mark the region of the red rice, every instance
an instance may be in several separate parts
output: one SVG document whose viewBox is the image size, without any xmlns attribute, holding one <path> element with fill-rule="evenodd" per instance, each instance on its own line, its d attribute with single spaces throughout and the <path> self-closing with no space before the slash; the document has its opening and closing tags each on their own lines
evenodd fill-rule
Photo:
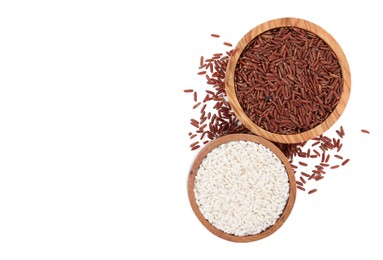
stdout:
<svg viewBox="0 0 383 260">
<path fill-rule="evenodd" d="M 351 159 L 347 159 L 345 160 L 340 164 L 343 166 L 347 164 L 350 160 Z"/>
<path fill-rule="evenodd" d="M 199 143 L 199 141 L 193 143 L 189 146 L 192 147 L 193 147 Z"/>
<path fill-rule="evenodd" d="M 296 186 L 297 188 L 303 191 L 306 191 L 304 190 L 306 189 L 301 186 Z"/>
<path fill-rule="evenodd" d="M 193 109 L 197 108 L 201 103 L 202 102 L 199 102 L 193 106 Z"/>
<path fill-rule="evenodd" d="M 313 189 L 309 191 L 308 194 L 312 194 L 316 192 L 317 190 L 318 189 Z"/>
<path fill-rule="evenodd" d="M 343 126 L 340 127 L 340 132 L 343 138 L 345 136 L 345 132 Z"/>
<path fill-rule="evenodd" d="M 197 149 L 201 147 L 198 145 L 195 146 L 191 148 L 192 151 Z"/>
<path fill-rule="evenodd" d="M 336 130 L 336 132 L 340 138 L 344 138 L 343 137 L 342 133 L 338 130 Z"/>
<path fill-rule="evenodd" d="M 246 115 L 260 127 L 272 133 L 285 134 L 294 134 L 308 131 L 323 122 L 332 112 L 339 102 L 340 96 L 343 90 L 343 80 L 340 66 L 335 54 L 328 44 L 316 35 L 295 27 L 281 27 L 264 32 L 251 41 L 243 51 L 237 62 L 235 73 L 235 86 L 237 99 Z M 311 41 L 311 47 L 306 43 Z M 322 149 L 329 148 L 327 144 Z"/>
</svg>

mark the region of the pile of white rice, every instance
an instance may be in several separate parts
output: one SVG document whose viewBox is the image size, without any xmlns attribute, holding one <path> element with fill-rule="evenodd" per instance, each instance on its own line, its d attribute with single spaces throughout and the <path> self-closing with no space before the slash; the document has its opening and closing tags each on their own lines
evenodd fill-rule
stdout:
<svg viewBox="0 0 383 260">
<path fill-rule="evenodd" d="M 221 145 L 210 152 L 202 162 L 195 177 L 195 181 L 194 192 L 197 204 L 204 217 L 213 225 L 218 229 L 228 234 L 239 236 L 253 235 L 261 232 L 274 225 L 284 210 L 289 194 L 289 182 L 287 173 L 283 164 L 280 160 L 271 150 L 264 146 L 250 141 L 234 141 Z"/>
</svg>

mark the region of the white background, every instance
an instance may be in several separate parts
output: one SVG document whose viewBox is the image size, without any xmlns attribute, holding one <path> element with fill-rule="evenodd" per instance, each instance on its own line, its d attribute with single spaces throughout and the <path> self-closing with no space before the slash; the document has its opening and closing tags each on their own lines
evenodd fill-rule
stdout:
<svg viewBox="0 0 383 260">
<path fill-rule="evenodd" d="M 382 136 L 381 116 L 382 106 L 382 35 L 383 17 L 376 1 L 101 1 L 0 1 L 0 259 L 179 259 L 281 259 L 285 257 L 297 259 L 339 259 L 355 258 L 382 259 L 381 235 L 383 231 L 382 217 L 383 177 L 381 152 Z M 205 89 L 204 84 L 196 74 L 200 55 L 208 55 L 226 50 L 223 41 L 237 42 L 248 31 L 259 24 L 279 17 L 299 17 L 316 23 L 332 34 L 342 47 L 348 59 L 352 77 L 352 93 L 345 113 L 330 132 L 342 124 L 346 130 L 343 154 L 351 158 L 350 163 L 318 183 L 318 193 L 309 196 L 299 191 L 294 209 L 286 223 L 273 235 L 261 241 L 243 244 L 229 242 L 213 236 L 197 220 L 188 202 L 186 183 L 189 169 L 196 153 L 190 152 L 187 134 L 191 129 L 188 121 L 192 116 L 192 98 L 181 91 L 186 88 Z M 362 127 L 371 130 L 371 135 L 361 134 Z M 211 33 L 222 34 L 220 39 L 210 38 Z"/>
</svg>

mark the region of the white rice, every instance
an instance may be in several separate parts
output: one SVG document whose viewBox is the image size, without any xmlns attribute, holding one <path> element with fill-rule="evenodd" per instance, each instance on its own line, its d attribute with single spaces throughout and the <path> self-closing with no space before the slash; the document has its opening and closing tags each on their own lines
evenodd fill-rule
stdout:
<svg viewBox="0 0 383 260">
<path fill-rule="evenodd" d="M 284 210 L 289 194 L 289 182 L 287 173 L 283 164 L 280 160 L 271 150 L 264 146 L 250 141 L 234 141 L 221 145 L 210 152 L 202 162 L 197 172 L 195 179 L 194 193 L 198 207 L 205 218 L 214 226 L 218 229 L 228 234 L 239 236 L 253 235 L 259 233 L 274 225 Z"/>
</svg>

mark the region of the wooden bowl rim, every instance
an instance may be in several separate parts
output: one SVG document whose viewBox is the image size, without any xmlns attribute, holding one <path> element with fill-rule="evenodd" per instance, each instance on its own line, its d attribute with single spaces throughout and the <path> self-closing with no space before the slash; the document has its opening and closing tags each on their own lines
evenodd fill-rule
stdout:
<svg viewBox="0 0 383 260">
<path fill-rule="evenodd" d="M 196 157 L 192 165 L 188 179 L 188 196 L 192 209 L 199 220 L 211 233 L 223 239 L 234 242 L 250 242 L 262 239 L 272 234 L 282 226 L 290 214 L 294 205 L 296 197 L 296 184 L 293 170 L 288 160 L 279 148 L 269 141 L 261 137 L 249 134 L 233 134 L 215 139 L 202 148 Z M 289 196 L 284 210 L 280 217 L 275 224 L 259 234 L 246 236 L 237 236 L 228 234 L 218 229 L 205 219 L 198 207 L 195 196 L 194 191 L 195 177 L 202 161 L 213 149 L 225 143 L 231 142 L 232 141 L 250 141 L 261 144 L 265 146 L 275 153 L 285 166 L 289 181 Z"/>
<path fill-rule="evenodd" d="M 245 34 L 236 46 L 230 59 L 227 68 L 225 80 L 225 90 L 226 90 L 229 102 L 239 120 L 252 132 L 269 140 L 281 143 L 297 143 L 306 141 L 320 135 L 329 129 L 339 118 L 344 111 L 350 96 L 351 88 L 351 78 L 349 66 L 345 55 L 342 49 L 335 39 L 326 31 L 319 26 L 306 20 L 295 18 L 280 18 L 278 19 L 270 20 L 255 27 Z M 235 92 L 235 85 L 234 81 L 235 77 L 235 70 L 237 62 L 243 50 L 255 37 L 264 32 L 278 27 L 297 27 L 311 32 L 315 34 L 323 40 L 330 46 L 337 56 L 341 68 L 343 79 L 343 91 L 338 104 L 331 114 L 329 115 L 327 119 L 317 126 L 305 132 L 289 135 L 272 133 L 260 127 L 251 120 L 243 110 L 237 99 Z"/>
</svg>

